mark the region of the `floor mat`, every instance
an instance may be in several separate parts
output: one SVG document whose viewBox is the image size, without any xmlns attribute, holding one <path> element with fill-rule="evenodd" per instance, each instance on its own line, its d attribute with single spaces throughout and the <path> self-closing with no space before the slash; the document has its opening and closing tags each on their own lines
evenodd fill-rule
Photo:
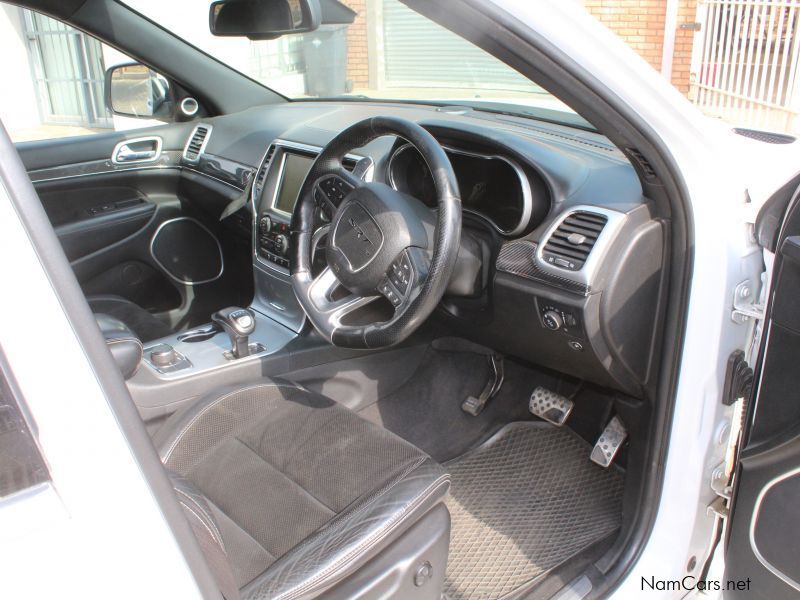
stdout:
<svg viewBox="0 0 800 600">
<path fill-rule="evenodd" d="M 557 428 L 542 422 L 519 422 L 507 425 L 484 444 L 447 464 L 452 480 L 448 505 L 452 520 L 450 553 L 445 588 L 445 596 L 453 599 L 500 598 L 515 591 L 614 531 L 620 526 L 623 474 L 614 468 L 606 470 L 589 461 L 590 446 L 567 428 Z"/>
<path fill-rule="evenodd" d="M 496 397 L 491 400 L 478 418 L 461 411 L 461 402 L 470 395 L 479 395 L 485 385 L 489 371 L 486 357 L 465 352 L 447 352 L 428 348 L 418 370 L 409 381 L 394 392 L 360 411 L 360 416 L 381 425 L 425 451 L 438 462 L 444 462 L 462 455 L 510 422 L 534 419 L 528 410 L 528 397 L 535 386 L 541 385 L 557 391 L 557 377 L 527 369 L 510 360 L 505 365 L 505 382 Z"/>
</svg>

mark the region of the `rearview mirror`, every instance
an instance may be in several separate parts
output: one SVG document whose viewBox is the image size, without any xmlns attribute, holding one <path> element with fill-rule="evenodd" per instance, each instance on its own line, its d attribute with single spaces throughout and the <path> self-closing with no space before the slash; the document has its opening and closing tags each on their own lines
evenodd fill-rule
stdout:
<svg viewBox="0 0 800 600">
<path fill-rule="evenodd" d="M 209 23 L 211 34 L 218 36 L 235 36 L 246 37 L 252 40 L 270 40 L 284 35 L 315 31 L 321 24 L 321 12 L 319 0 L 219 0 L 210 4 Z"/>
<path fill-rule="evenodd" d="M 110 67 L 106 72 L 106 105 L 113 114 L 137 118 L 149 118 L 165 120 L 171 120 L 173 113 L 173 105 L 169 81 L 163 76 L 144 65 L 135 63 Z"/>
</svg>

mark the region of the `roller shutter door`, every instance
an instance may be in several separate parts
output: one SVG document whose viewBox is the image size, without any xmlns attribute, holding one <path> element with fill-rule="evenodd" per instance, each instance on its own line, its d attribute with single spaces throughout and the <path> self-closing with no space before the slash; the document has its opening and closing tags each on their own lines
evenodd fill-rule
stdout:
<svg viewBox="0 0 800 600">
<path fill-rule="evenodd" d="M 532 83 L 521 75 L 511 70 L 502 63 L 453 33 L 444 31 L 442 27 L 420 15 L 396 0 L 379 0 L 382 4 L 384 39 L 384 64 L 385 84 L 389 87 L 465 87 L 469 88 L 480 87 L 515 90 L 520 88 L 530 90 Z"/>
</svg>

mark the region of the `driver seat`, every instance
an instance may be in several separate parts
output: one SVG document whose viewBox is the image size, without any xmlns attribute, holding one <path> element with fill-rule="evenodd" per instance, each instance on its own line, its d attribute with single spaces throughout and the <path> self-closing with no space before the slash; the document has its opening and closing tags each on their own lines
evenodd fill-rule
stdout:
<svg viewBox="0 0 800 600">
<path fill-rule="evenodd" d="M 449 477 L 443 468 L 418 448 L 329 399 L 289 382 L 264 380 L 248 385 L 229 388 L 204 398 L 170 417 L 154 438 L 162 461 L 169 471 L 177 496 L 225 599 L 248 598 L 349 597 L 390 593 L 432 599 L 441 597 L 448 550 L 450 519 L 443 501 L 449 487 Z"/>
</svg>

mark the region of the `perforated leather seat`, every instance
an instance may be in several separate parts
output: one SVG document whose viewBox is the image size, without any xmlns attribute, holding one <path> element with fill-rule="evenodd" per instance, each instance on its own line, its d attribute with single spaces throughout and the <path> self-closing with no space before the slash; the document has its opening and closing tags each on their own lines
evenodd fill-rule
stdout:
<svg viewBox="0 0 800 600">
<path fill-rule="evenodd" d="M 380 556 L 387 556 L 388 570 L 395 569 L 393 584 L 414 586 L 413 575 L 404 576 L 397 558 L 387 554 L 400 548 L 402 539 L 420 564 L 430 563 L 432 574 L 414 594 L 418 597 L 440 597 L 449 539 L 449 516 L 442 502 L 450 484 L 446 471 L 419 449 L 332 401 L 288 382 L 264 381 L 215 393 L 170 418 L 154 438 L 165 466 L 176 475 L 176 491 L 225 597 L 230 600 L 237 586 L 244 597 L 257 598 L 333 596 L 337 590 L 343 598 L 380 577 Z M 414 528 L 423 519 L 426 525 Z"/>
</svg>

